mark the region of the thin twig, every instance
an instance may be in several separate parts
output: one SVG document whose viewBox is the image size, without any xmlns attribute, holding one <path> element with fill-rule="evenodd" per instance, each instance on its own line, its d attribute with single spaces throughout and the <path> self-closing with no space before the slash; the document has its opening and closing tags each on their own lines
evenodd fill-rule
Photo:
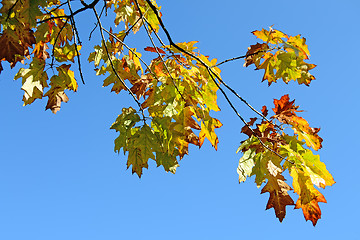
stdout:
<svg viewBox="0 0 360 240">
<path fill-rule="evenodd" d="M 96 23 L 94 28 L 92 30 L 89 35 L 89 42 L 91 40 L 92 34 L 96 29 L 98 25 L 98 23 Z M 99 17 L 100 19 L 102 15 L 104 10 L 106 7 L 106 5 L 104 5 L 100 13 Z"/>
<path fill-rule="evenodd" d="M 153 76 L 158 80 L 156 76 L 151 70 L 148 64 L 140 57 L 139 57 L 135 51 L 127 45 L 120 39 L 114 34 L 111 32 L 103 28 L 102 27 L 103 31 L 104 31 L 110 35 L 111 36 L 118 41 L 130 51 L 146 66 L 150 73 L 152 73 Z"/>
<path fill-rule="evenodd" d="M 7 21 L 8 20 L 10 16 L 12 11 L 18 2 L 20 0 L 16 0 L 16 2 L 9 8 L 8 13 L 8 14 L 5 21 Z"/>
<path fill-rule="evenodd" d="M 170 44 L 172 46 L 187 55 L 188 55 L 196 60 L 202 65 L 206 68 L 213 81 L 217 86 L 220 90 L 226 99 L 228 103 L 233 110 L 245 125 L 250 129 L 253 134 L 259 141 L 263 147 L 272 152 L 282 159 L 291 163 L 294 164 L 294 163 L 288 160 L 272 149 L 267 146 L 260 138 L 251 128 L 240 114 L 239 114 L 234 106 L 223 89 L 221 88 L 219 84 L 216 80 L 217 79 L 222 83 L 230 90 L 231 88 L 224 84 L 224 83 L 217 73 L 212 70 L 210 66 L 209 66 L 199 58 L 193 54 L 183 49 L 174 43 L 169 33 L 163 23 L 159 15 L 156 7 L 152 4 L 150 0 L 146 0 L 146 1 L 152 9 L 154 12 L 159 22 L 161 27 L 165 33 Z M 257 111 L 256 112 L 261 115 L 263 115 Z M 234 90 L 231 92 L 235 92 Z M 240 97 L 239 95 L 236 96 Z"/>
<path fill-rule="evenodd" d="M 73 32 L 74 38 L 74 45 L 76 53 L 78 64 L 79 71 L 80 77 L 82 81 L 82 82 L 85 86 L 85 83 L 82 72 L 80 57 L 80 52 L 79 54 L 78 47 L 77 43 L 78 41 L 81 46 L 81 42 L 79 37 L 78 30 L 77 30 L 73 14 L 71 6 L 70 0 L 67 0 L 68 4 L 68 6 L 70 13 L 72 16 L 70 19 Z"/>
<path fill-rule="evenodd" d="M 63 21 L 63 25 L 60 29 L 59 32 L 56 37 L 53 45 L 52 54 L 52 60 L 50 66 L 53 66 L 54 64 L 55 56 L 54 56 L 56 44 L 58 39 L 61 34 L 62 31 L 65 27 L 69 19 L 68 17 L 64 23 Z"/>
<path fill-rule="evenodd" d="M 139 107 L 142 113 L 144 124 L 146 121 L 144 111 L 144 110 L 134 94 L 131 90 L 125 83 L 123 79 L 121 78 L 116 70 L 110 55 L 108 48 L 107 48 L 102 26 L 101 21 L 95 7 L 92 8 L 97 20 L 98 24 L 99 24 L 99 28 L 103 44 L 105 48 L 109 62 L 113 71 L 116 76 L 120 81 L 129 93 L 133 98 Z"/>
<path fill-rule="evenodd" d="M 179 89 L 175 81 L 175 80 L 171 74 L 169 69 L 164 60 L 163 57 L 158 50 L 158 49 L 155 44 L 151 36 L 151 34 L 149 30 L 146 25 L 147 24 L 143 24 L 143 25 L 150 40 L 153 46 L 161 60 L 163 65 L 165 66 L 165 68 L 169 75 L 175 88 L 180 95 L 181 97 L 184 101 L 186 104 L 186 101 Z M 140 18 L 144 20 L 145 18 L 141 10 L 137 0 L 135 0 L 135 3 L 137 7 L 140 14 Z M 151 26 L 150 23 L 149 26 Z"/>
<path fill-rule="evenodd" d="M 84 7 L 81 8 L 77 10 L 70 15 L 56 16 L 47 18 L 43 20 L 37 22 L 37 24 L 40 24 L 47 21 L 62 18 L 67 18 L 67 19 L 72 17 L 78 14 L 79 13 L 84 11 L 88 9 L 91 9 L 96 6 L 96 4 L 101 0 L 95 0 L 91 3 L 90 4 L 86 4 L 83 0 L 80 0 L 80 1 Z"/>
</svg>

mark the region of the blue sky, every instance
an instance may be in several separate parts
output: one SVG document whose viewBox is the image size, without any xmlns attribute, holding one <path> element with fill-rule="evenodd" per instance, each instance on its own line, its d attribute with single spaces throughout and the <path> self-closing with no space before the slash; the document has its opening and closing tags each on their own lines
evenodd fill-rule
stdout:
<svg viewBox="0 0 360 240">
<path fill-rule="evenodd" d="M 354 0 L 332 1 L 246 1 L 183 0 L 179 1 L 158 1 L 162 8 L 164 22 L 176 42 L 197 40 L 202 53 L 221 60 L 245 54 L 248 45 L 256 43 L 256 38 L 249 32 L 272 26 L 290 35 L 302 34 L 307 40 L 311 54 L 310 62 L 318 65 L 312 72 L 316 78 L 310 87 L 279 83 L 268 87 L 266 83 L 261 83 L 262 72 L 244 68 L 242 61 L 225 64 L 222 68 L 222 78 L 255 107 L 259 109 L 264 105 L 271 106 L 273 99 L 288 93 L 305 112 L 301 115 L 308 120 L 313 127 L 321 127 L 320 135 L 325 140 L 319 154 L 338 183 L 322 191 L 327 200 L 327 204 L 320 203 L 322 216 L 315 229 L 310 222 L 305 222 L 302 212 L 288 207 L 286 219 L 280 224 L 272 209 L 265 211 L 268 194 L 261 194 L 251 179 L 239 185 L 236 169 L 240 155 L 234 154 L 243 136 L 240 132 L 242 125 L 226 104 L 223 97 L 219 96 L 219 105 L 223 112 L 214 114 L 225 125 L 217 130 L 220 140 L 217 152 L 206 142 L 200 151 L 194 147 L 190 149 L 190 155 L 183 159 L 175 175 L 166 172 L 151 163 L 141 179 L 126 169 L 125 156 L 114 154 L 113 141 L 117 134 L 109 128 L 123 107 L 133 103 L 128 94 L 110 94 L 110 88 L 101 88 L 102 79 L 96 78 L 91 64 L 87 65 L 87 49 L 83 54 L 86 85 L 80 85 L 77 94 L 69 94 L 70 101 L 55 115 L 45 109 L 46 101 L 37 101 L 30 106 L 22 107 L 21 80 L 12 81 L 15 71 L 9 71 L 7 64 L 0 78 L 0 239 L 9 240 L 50 240 L 145 239 L 276 239 L 286 237 L 294 239 L 339 239 L 355 239 L 360 233 L 358 222 L 359 209 L 356 203 L 358 199 L 358 145 L 359 93 L 360 88 L 357 59 L 360 51 L 357 46 L 360 35 L 358 28 L 360 3 Z M 79 28 L 83 31 L 82 42 L 87 40 L 90 15 L 84 14 L 78 16 Z M 129 45 L 141 49 L 145 47 L 140 33 L 138 39 L 130 38 Z M 244 118 L 253 117 L 252 113 L 239 102 L 235 102 Z"/>
</svg>

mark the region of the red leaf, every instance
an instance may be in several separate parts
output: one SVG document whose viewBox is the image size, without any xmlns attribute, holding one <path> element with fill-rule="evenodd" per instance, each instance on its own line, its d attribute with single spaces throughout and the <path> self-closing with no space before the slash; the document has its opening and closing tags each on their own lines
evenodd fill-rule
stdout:
<svg viewBox="0 0 360 240">
<path fill-rule="evenodd" d="M 146 51 L 158 53 L 157 52 L 164 54 L 165 54 L 165 50 L 164 52 L 162 49 L 155 47 L 157 48 L 151 47 L 147 47 L 143 49 Z"/>
</svg>

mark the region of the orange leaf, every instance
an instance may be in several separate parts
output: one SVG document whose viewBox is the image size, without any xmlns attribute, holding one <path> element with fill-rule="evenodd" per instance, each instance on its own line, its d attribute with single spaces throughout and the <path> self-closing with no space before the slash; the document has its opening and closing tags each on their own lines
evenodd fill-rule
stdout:
<svg viewBox="0 0 360 240">
<path fill-rule="evenodd" d="M 290 174 L 293 178 L 293 183 L 294 191 L 300 196 L 296 203 L 295 208 L 297 209 L 302 208 L 305 219 L 312 221 L 313 225 L 315 226 L 317 222 L 321 217 L 321 211 L 318 202 L 322 202 L 326 203 L 327 202 L 323 195 L 316 189 L 314 187 L 309 176 L 305 175 L 305 173 L 298 169 L 291 167 Z"/>
<path fill-rule="evenodd" d="M 158 53 L 157 52 L 164 54 L 166 54 L 164 53 L 166 52 L 161 49 L 157 47 L 156 48 L 152 47 L 147 47 L 143 49 L 146 51 Z"/>
<path fill-rule="evenodd" d="M 315 150 L 322 148 L 322 143 L 323 139 L 317 135 L 321 128 L 314 128 L 310 127 L 308 122 L 304 118 L 296 116 L 296 112 L 301 112 L 295 104 L 294 105 L 295 100 L 289 102 L 289 95 L 283 95 L 280 100 L 274 99 L 274 103 L 275 107 L 273 110 L 276 115 L 272 117 L 277 119 L 281 122 L 291 125 L 295 133 L 299 136 L 299 140 L 305 140 L 308 147 L 312 147 Z"/>
</svg>

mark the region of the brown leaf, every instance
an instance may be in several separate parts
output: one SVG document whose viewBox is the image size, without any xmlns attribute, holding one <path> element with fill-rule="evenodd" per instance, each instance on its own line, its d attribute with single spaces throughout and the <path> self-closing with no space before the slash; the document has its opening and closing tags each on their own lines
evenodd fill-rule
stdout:
<svg viewBox="0 0 360 240">
<path fill-rule="evenodd" d="M 266 209 L 274 208 L 276 216 L 279 220 L 281 223 L 284 218 L 286 214 L 286 206 L 289 205 L 294 205 L 294 202 L 290 196 L 287 192 L 287 191 L 291 190 L 290 186 L 284 181 L 286 179 L 280 174 L 278 172 L 276 177 L 270 174 L 268 178 L 268 182 L 267 183 L 262 190 L 261 193 L 269 192 L 270 196 L 267 204 Z"/>
<path fill-rule="evenodd" d="M 268 110 L 266 106 L 263 106 L 261 110 L 263 115 L 266 117 L 268 114 Z"/>
<path fill-rule="evenodd" d="M 135 82 L 133 86 L 132 86 L 130 90 L 136 95 L 139 100 L 144 95 L 147 90 L 149 85 L 152 81 L 152 80 L 151 76 L 147 75 L 142 75 L 141 78 L 136 81 Z"/>
<path fill-rule="evenodd" d="M 260 64 L 260 61 L 265 52 L 269 49 L 268 45 L 265 43 L 260 44 L 260 43 L 255 44 L 257 45 L 251 45 L 248 49 L 245 60 L 244 67 L 246 67 L 252 64 L 255 64 L 257 68 Z"/>
<path fill-rule="evenodd" d="M 256 116 L 255 118 L 250 118 L 250 121 L 246 124 L 248 125 L 243 126 L 241 130 L 241 132 L 249 136 L 250 138 L 253 134 L 253 133 L 249 127 L 250 126 L 252 126 L 255 122 L 257 120 Z"/>
<path fill-rule="evenodd" d="M 59 91 L 55 89 L 54 89 L 51 91 L 47 92 L 45 96 L 47 96 L 49 97 L 45 110 L 50 109 L 54 114 L 61 109 L 61 102 L 68 102 L 69 99 L 65 93 L 61 90 Z"/>
<path fill-rule="evenodd" d="M 315 150 L 322 148 L 322 143 L 323 139 L 318 135 L 320 128 L 314 128 L 310 127 L 308 122 L 304 118 L 296 116 L 296 112 L 302 112 L 298 109 L 299 107 L 294 104 L 295 100 L 289 102 L 289 95 L 283 95 L 280 100 L 274 99 L 274 103 L 275 107 L 273 110 L 276 115 L 272 117 L 277 119 L 281 122 L 291 125 L 295 133 L 299 135 L 299 140 L 305 140 L 307 146 L 311 147 Z"/>
<path fill-rule="evenodd" d="M 22 28 L 19 27 L 14 31 L 7 29 L 2 32 L 0 36 L 0 61 L 5 60 L 9 62 L 12 69 L 16 64 L 16 63 L 23 60 L 23 57 L 29 57 L 29 52 L 28 48 L 35 44 L 36 42 L 35 38 L 33 34 L 33 31 L 26 27 Z"/>
</svg>

